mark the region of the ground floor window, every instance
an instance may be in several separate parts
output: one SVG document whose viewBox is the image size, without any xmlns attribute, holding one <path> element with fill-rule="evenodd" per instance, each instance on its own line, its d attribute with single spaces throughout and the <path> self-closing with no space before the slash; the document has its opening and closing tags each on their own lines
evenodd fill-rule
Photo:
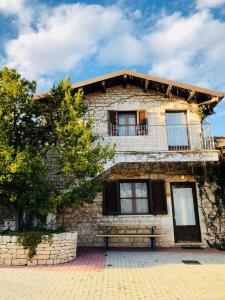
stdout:
<svg viewBox="0 0 225 300">
<path fill-rule="evenodd" d="M 147 183 L 145 182 L 120 182 L 119 187 L 120 195 L 120 199 L 121 213 L 124 214 L 144 214 L 149 212 L 148 194 Z"/>
<path fill-rule="evenodd" d="M 103 209 L 103 213 L 107 215 L 126 214 L 124 215 L 153 214 L 167 214 L 167 205 L 165 185 L 165 180 L 133 180 L 110 180 L 104 182 Z"/>
</svg>

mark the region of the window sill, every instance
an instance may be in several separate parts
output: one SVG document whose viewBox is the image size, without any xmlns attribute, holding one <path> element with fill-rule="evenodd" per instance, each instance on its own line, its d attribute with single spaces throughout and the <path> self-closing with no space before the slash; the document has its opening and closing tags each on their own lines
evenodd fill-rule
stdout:
<svg viewBox="0 0 225 300">
<path fill-rule="evenodd" d="M 155 215 L 151 214 L 147 213 L 149 214 L 120 214 L 116 216 L 121 218 L 125 217 L 123 218 L 130 217 L 140 217 L 149 216 L 153 216 Z"/>
</svg>

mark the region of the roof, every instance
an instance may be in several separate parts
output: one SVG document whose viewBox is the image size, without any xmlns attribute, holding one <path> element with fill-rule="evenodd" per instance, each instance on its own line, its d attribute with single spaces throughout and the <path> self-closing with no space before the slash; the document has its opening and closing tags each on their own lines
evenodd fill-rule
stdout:
<svg viewBox="0 0 225 300">
<path fill-rule="evenodd" d="M 75 91 L 81 88 L 83 89 L 85 93 L 89 93 L 94 92 L 98 90 L 107 88 L 117 84 L 133 84 L 144 88 L 145 89 L 152 89 L 164 93 L 173 95 L 180 96 L 189 100 L 194 97 L 199 104 L 203 103 L 208 105 L 213 106 L 225 96 L 225 93 L 220 92 L 213 90 L 200 87 L 158 77 L 128 70 L 120 70 L 112 73 L 97 77 L 81 82 L 72 85 L 72 87 Z M 48 97 L 49 93 L 45 93 L 36 95 L 36 99 L 42 99 Z"/>
</svg>

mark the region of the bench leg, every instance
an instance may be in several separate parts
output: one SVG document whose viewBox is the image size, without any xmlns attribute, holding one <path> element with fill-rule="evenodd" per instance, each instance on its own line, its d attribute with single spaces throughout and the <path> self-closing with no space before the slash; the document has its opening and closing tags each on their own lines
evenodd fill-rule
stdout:
<svg viewBox="0 0 225 300">
<path fill-rule="evenodd" d="M 156 250 L 157 246 L 156 245 L 156 237 L 152 237 L 150 238 L 151 242 L 151 248 L 152 250 Z M 155 229 L 156 229 L 154 225 L 151 230 L 151 234 L 154 235 L 155 233 Z"/>
<path fill-rule="evenodd" d="M 108 237 L 104 237 L 104 246 L 107 251 L 108 248 Z"/>
<path fill-rule="evenodd" d="M 150 238 L 151 242 L 151 248 L 152 250 L 156 250 L 157 249 L 156 242 L 156 238 L 154 237 L 152 237 Z"/>
</svg>

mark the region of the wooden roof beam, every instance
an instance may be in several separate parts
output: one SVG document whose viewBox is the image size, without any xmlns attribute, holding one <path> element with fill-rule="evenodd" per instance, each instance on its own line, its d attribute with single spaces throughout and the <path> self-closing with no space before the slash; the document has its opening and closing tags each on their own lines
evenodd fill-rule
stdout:
<svg viewBox="0 0 225 300">
<path fill-rule="evenodd" d="M 201 103 L 197 105 L 201 106 L 203 105 L 207 105 L 217 102 L 215 103 L 219 102 L 220 98 L 215 96 L 216 97 L 213 97 L 209 100 Z"/>
<path fill-rule="evenodd" d="M 189 97 L 187 98 L 187 102 L 190 103 L 194 98 L 196 94 L 197 93 L 193 90 L 190 90 L 189 93 Z"/>
<path fill-rule="evenodd" d="M 103 92 L 105 93 L 106 92 L 106 88 L 105 81 L 102 81 L 101 83 Z"/>
<path fill-rule="evenodd" d="M 172 85 L 168 85 L 166 93 L 167 98 L 171 99 L 172 97 Z"/>
<path fill-rule="evenodd" d="M 147 92 L 149 84 L 149 80 L 145 79 L 144 90 L 146 92 Z"/>
<path fill-rule="evenodd" d="M 123 87 L 126 88 L 127 82 L 127 74 L 124 74 L 123 77 Z"/>
</svg>

